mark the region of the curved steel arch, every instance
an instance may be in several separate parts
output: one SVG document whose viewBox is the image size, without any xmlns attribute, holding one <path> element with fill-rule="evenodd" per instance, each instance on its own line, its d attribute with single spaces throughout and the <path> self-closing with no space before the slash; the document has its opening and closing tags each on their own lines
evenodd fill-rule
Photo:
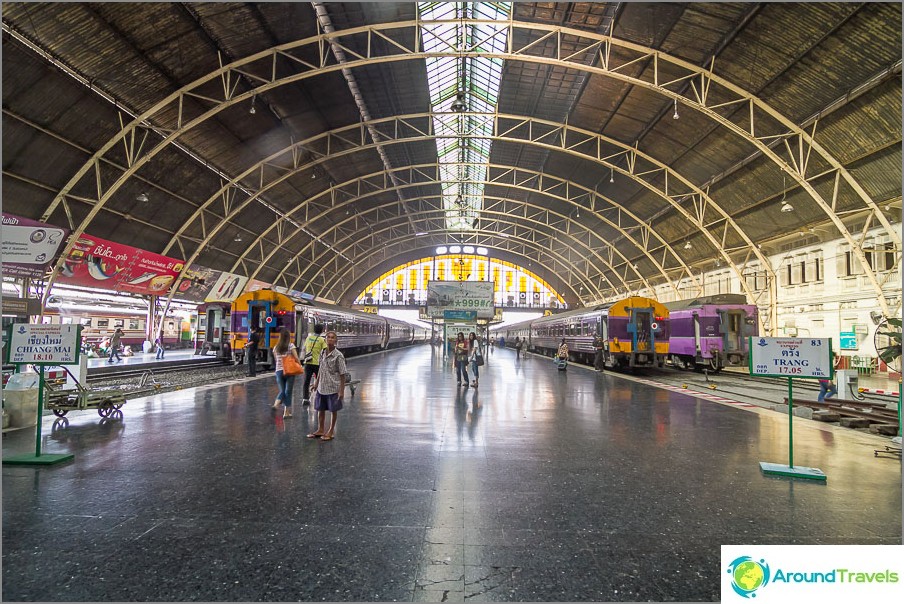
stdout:
<svg viewBox="0 0 904 604">
<path fill-rule="evenodd" d="M 660 93 L 702 113 L 754 145 L 766 157 L 787 171 L 826 213 L 855 253 L 877 292 L 879 304 L 887 311 L 887 302 L 865 255 L 835 212 L 809 183 L 806 172 L 812 150 L 833 167 L 836 183 L 834 196 L 843 177 L 899 247 L 901 240 L 876 204 L 842 165 L 806 132 L 762 100 L 708 70 L 651 48 L 599 34 L 551 25 L 511 21 L 497 22 L 468 19 L 469 24 L 480 24 L 508 33 L 507 52 L 491 53 L 466 49 L 462 56 L 494 58 L 561 65 L 617 79 Z M 371 25 L 319 35 L 275 47 L 234 62 L 200 78 L 169 95 L 127 125 L 96 152 L 60 191 L 45 214 L 49 214 L 93 167 L 96 174 L 97 199 L 95 205 L 72 235 L 55 266 L 44 295 L 48 295 L 53 281 L 72 245 L 120 186 L 164 147 L 183 133 L 228 107 L 272 88 L 324 73 L 370 64 L 448 55 L 452 52 L 426 53 L 421 48 L 422 35 L 433 35 L 430 28 L 442 26 L 443 22 L 424 22 L 418 20 Z M 102 184 L 100 159 L 120 141 L 126 143 L 127 168 L 105 192 Z M 142 132 L 164 129 L 147 121 L 169 110 L 176 115 L 170 134 L 152 149 L 134 148 Z M 744 105 L 749 109 L 749 128 L 745 129 L 718 113 L 717 109 Z M 652 59 L 654 80 L 648 81 L 620 71 L 642 59 Z M 759 137 L 756 110 L 777 122 L 783 131 Z M 196 97 L 215 106 L 193 118 L 184 100 Z M 317 64 L 292 55 L 291 51 L 308 45 L 314 47 L 320 56 Z M 532 47 L 546 40 L 556 44 L 554 57 L 527 54 Z M 279 79 L 275 76 L 279 61 L 292 62 L 295 67 L 308 70 Z M 515 49 L 515 29 L 546 33 Z M 782 140 L 791 159 L 791 165 L 773 152 L 765 140 Z M 239 74 L 260 85 L 244 93 L 235 95 Z M 346 47 L 340 40 L 357 36 L 363 37 L 363 54 Z M 713 83 L 729 96 L 727 101 L 708 104 Z M 667 87 L 690 81 L 693 98 L 681 96 Z M 682 73 L 667 81 L 660 82 L 660 62 Z M 611 58 L 612 46 L 637 57 L 617 64 Z M 339 64 L 332 55 L 333 44 L 356 58 Z M 575 40 L 590 40 L 586 46 L 576 51 L 572 47 L 562 48 L 564 36 L 572 46 Z M 412 29 L 410 48 L 400 41 L 399 30 Z M 797 158 L 788 141 L 795 138 L 797 145 Z M 387 48 L 392 54 L 376 56 Z M 256 64 L 261 73 L 253 73 Z M 392 31 L 395 39 L 385 32 Z"/>
<path fill-rule="evenodd" d="M 631 212 L 619 206 L 600 193 L 584 186 L 536 171 L 492 164 L 482 164 L 488 167 L 489 178 L 479 182 L 485 185 L 496 185 L 536 194 L 560 201 L 593 216 L 613 228 L 644 254 L 667 282 L 671 283 L 676 292 L 675 277 L 668 274 L 666 267 L 653 255 L 661 249 L 664 258 L 669 253 L 683 271 L 677 278 L 687 277 L 696 280 L 696 276 L 668 242 Z M 331 199 L 330 208 L 307 218 L 308 222 L 313 222 L 326 215 L 377 194 L 412 187 L 442 184 L 439 173 L 440 163 L 408 166 L 390 171 L 384 170 L 331 186 L 304 203 L 313 203 L 322 197 Z M 246 257 L 275 229 L 278 233 L 279 241 L 270 252 L 250 261 L 258 267 L 249 277 L 254 278 L 280 249 L 287 249 L 288 243 L 303 231 L 303 226 L 286 235 L 279 234 L 279 224 L 276 222 L 258 236 L 239 257 L 230 270 L 234 273 L 241 265 L 244 269 Z M 611 247 L 597 232 L 568 215 L 528 202 L 485 195 L 483 199 L 493 199 L 498 203 L 529 207 L 552 214 L 582 230 L 581 237 L 585 234 L 599 241 L 602 246 Z M 612 220 L 597 207 L 598 199 L 610 204 L 617 210 L 619 219 L 623 213 L 634 221 L 630 228 L 644 228 L 644 241 L 637 241 L 628 229 Z M 654 235 L 662 245 L 650 247 L 649 235 Z M 627 266 L 633 264 L 616 248 L 612 248 L 622 259 Z M 479 213 L 484 214 L 492 211 L 493 207 L 484 207 Z M 606 264 L 618 276 L 618 271 L 610 261 Z M 331 230 L 341 228 L 341 224 L 320 234 L 326 237 Z M 387 201 L 382 207 L 389 207 L 398 202 Z M 362 182 L 373 185 L 363 191 Z M 436 198 L 442 199 L 442 194 L 420 200 Z M 493 177 L 493 170 L 503 171 Z M 388 172 L 394 173 L 395 177 L 387 176 Z M 415 176 L 422 176 L 424 180 L 417 180 Z M 405 184 L 391 185 L 397 181 Z M 571 195 L 572 189 L 579 195 Z M 448 211 L 438 207 L 436 211 Z M 341 201 L 336 201 L 342 195 Z"/>
<path fill-rule="evenodd" d="M 580 300 L 580 296 L 574 287 L 584 285 L 596 292 L 599 297 L 604 298 L 599 283 L 609 283 L 609 279 L 600 272 L 595 276 L 601 278 L 596 285 L 591 275 L 575 266 L 571 258 L 567 258 L 560 253 L 542 245 L 532 239 L 516 233 L 504 238 L 491 231 L 488 241 L 478 243 L 464 240 L 462 245 L 489 246 L 504 250 L 512 254 L 542 263 L 542 255 L 545 254 L 552 262 L 568 268 L 567 275 L 571 277 L 578 272 L 580 279 L 568 279 L 560 277 L 561 282 Z M 404 215 L 396 215 L 389 221 L 381 222 L 380 228 L 372 229 L 368 234 L 376 236 L 389 231 L 399 231 L 407 228 L 406 237 L 397 238 L 388 246 L 368 248 L 367 253 L 362 256 L 368 259 L 376 254 L 383 253 L 393 245 L 421 239 L 412 230 Z M 324 276 L 326 282 L 325 269 L 332 266 L 334 276 L 330 278 L 334 282 L 342 278 L 350 270 L 354 275 L 360 268 L 355 261 L 344 267 L 338 255 L 333 254 L 324 268 L 315 277 Z M 522 251 L 512 251 L 509 247 L 513 241 L 518 242 L 526 249 L 532 249 L 538 254 L 533 259 Z M 282 281 L 291 289 L 296 289 L 303 275 L 299 274 L 292 283 L 287 279 Z M 442 216 L 445 210 L 432 210 L 428 212 L 417 212 L 413 215 L 434 213 Z M 348 232 L 342 240 L 361 236 L 356 232 Z M 421 248 L 428 249 L 435 246 L 419 245 L 408 251 Z M 353 277 L 353 281 L 359 279 L 372 269 L 368 268 L 358 277 Z M 538 232 L 533 229 L 523 227 L 525 234 Z M 489 243 L 489 240 L 498 240 L 499 243 Z M 284 272 L 273 282 L 278 282 Z M 445 232 L 445 229 L 437 229 L 437 232 Z M 312 278 L 308 283 L 314 283 Z M 298 262 L 297 256 L 293 261 Z M 325 284 L 324 291 L 328 291 Z"/>
<path fill-rule="evenodd" d="M 554 264 L 557 260 L 563 267 L 569 267 L 568 276 L 573 275 L 577 268 L 570 263 L 570 259 L 566 259 L 560 254 L 524 237 L 513 235 L 507 238 L 495 237 L 490 233 L 491 238 L 499 240 L 500 244 L 482 243 L 463 241 L 462 245 L 487 245 L 504 250 L 517 256 L 523 257 L 543 263 L 543 254 L 550 258 Z M 360 267 L 354 262 L 345 267 L 340 265 L 338 256 L 334 255 L 331 260 L 334 275 L 324 282 L 323 291 L 332 291 L 332 284 L 345 277 L 350 270 L 354 276 Z M 404 238 L 395 238 L 389 246 L 370 248 L 363 258 L 371 258 L 376 255 L 382 254 L 386 255 L 392 246 L 398 246 L 419 239 L 414 233 Z M 575 286 L 592 284 L 591 276 L 584 272 L 583 278 L 576 281 L 569 281 L 563 278 L 561 282 L 569 288 L 576 299 L 580 299 L 580 295 Z M 404 216 L 398 215 L 393 218 L 399 222 L 395 224 L 385 224 L 379 229 L 372 230 L 370 234 L 377 235 L 387 231 L 403 229 L 407 223 Z M 508 245 L 514 240 L 538 253 L 534 259 L 522 252 L 509 250 Z M 369 273 L 373 267 L 368 267 L 357 277 L 351 277 L 351 281 L 356 281 Z M 296 289 L 301 274 L 293 282 L 283 281 L 291 289 Z M 592 287 L 600 298 L 605 298 L 597 286 Z M 346 287 L 338 297 L 343 297 L 348 291 L 350 287 Z M 419 245 L 406 251 L 413 251 L 426 246 Z M 324 275 L 325 270 L 320 272 L 317 276 Z M 330 266 L 325 264 L 324 269 Z M 603 276 L 604 281 L 609 281 Z M 348 237 L 354 236 L 350 233 Z"/>
<path fill-rule="evenodd" d="M 548 229 L 573 241 L 573 245 L 566 245 L 566 250 L 570 252 L 575 249 L 586 248 L 587 252 L 609 268 L 625 288 L 630 288 L 626 279 L 629 262 L 625 259 L 626 275 L 620 275 L 616 267 L 611 264 L 612 260 L 601 257 L 598 252 L 588 243 L 581 241 L 568 231 L 556 227 L 552 224 L 539 221 L 534 218 L 526 216 L 517 217 L 529 225 L 534 225 L 525 229 L 529 232 L 542 232 L 542 229 Z M 357 223 L 359 218 L 366 220 L 367 215 L 371 213 L 379 213 L 383 208 L 397 205 L 397 201 L 388 201 L 378 205 L 370 206 L 364 211 L 346 217 L 331 229 L 337 233 L 342 232 L 342 237 L 333 239 L 330 243 L 330 249 L 321 251 L 318 255 L 304 259 L 312 265 L 317 265 L 320 260 L 341 244 L 345 243 L 351 238 L 361 236 L 359 229 L 344 231 L 343 226 L 348 223 Z M 444 216 L 448 210 L 441 207 L 435 207 L 431 209 L 408 213 L 414 222 L 434 220 Z M 310 241 L 302 248 L 298 250 L 296 258 L 305 255 L 308 250 L 313 250 L 315 244 L 324 244 L 320 241 L 316 239 Z M 567 215 L 541 208 L 544 213 L 553 214 L 559 217 L 561 222 L 570 223 L 575 222 Z M 502 217 L 511 215 L 502 211 L 484 209 L 480 214 Z M 634 272 L 646 288 L 654 287 L 635 268 Z M 510 222 L 516 233 L 518 228 L 526 228 L 523 223 Z M 599 271 L 599 276 L 608 283 L 612 283 L 612 278 Z M 355 247 L 357 243 L 352 244 L 338 251 L 345 255 L 348 250 Z M 523 206 L 540 207 L 534 204 L 511 201 L 516 205 Z M 307 279 L 308 284 L 312 283 L 320 274 L 315 273 Z M 284 267 L 277 275 L 275 280 L 282 278 L 286 270 Z M 305 271 L 300 271 L 296 279 L 295 284 L 305 275 Z M 421 199 L 429 200 L 442 198 L 442 194 Z M 598 289 L 599 285 L 593 285 L 600 297 L 606 297 Z M 569 258 L 568 265 L 577 268 L 575 261 Z M 487 235 L 491 236 L 495 235 L 500 239 L 497 232 L 487 231 Z M 438 228 L 436 232 L 448 233 L 448 229 Z M 260 268 L 249 277 L 255 278 Z M 476 234 L 481 231 L 468 231 L 468 234 Z M 424 232 L 431 232 L 429 227 L 424 227 Z M 385 230 L 377 231 L 370 230 L 371 235 Z M 524 237 L 515 237 L 519 240 L 529 240 Z M 581 260 L 586 261 L 588 257 L 581 255 Z M 597 265 L 589 264 L 589 266 L 598 269 Z M 415 237 L 415 232 L 411 232 L 407 234 Z M 553 238 L 544 233 L 544 238 Z M 381 226 L 388 221 L 382 220 Z M 401 216 L 397 216 L 388 220 L 393 220 Z M 592 284 L 588 282 L 588 290 Z M 334 209 L 341 209 L 341 205 Z M 609 246 L 609 250 L 616 251 Z M 354 258 L 350 259 L 354 265 Z"/>
<path fill-rule="evenodd" d="M 658 160 L 618 141 L 590 131 L 567 126 L 548 120 L 495 113 L 494 117 L 494 135 L 484 138 L 539 146 L 592 161 L 630 178 L 664 200 L 700 231 L 726 263 L 736 274 L 743 290 L 754 300 L 740 269 L 731 256 L 724 246 L 729 225 L 746 244 L 742 249 L 752 250 L 774 283 L 774 273 L 768 260 L 754 243 L 722 208 L 704 191 Z M 433 112 L 409 115 L 388 117 L 343 127 L 305 139 L 275 153 L 247 169 L 217 191 L 196 211 L 195 216 L 203 218 L 203 211 L 221 199 L 227 200 L 237 181 L 251 177 L 261 184 L 259 190 L 231 208 L 229 212 L 197 246 L 199 251 L 225 225 L 263 192 L 301 171 L 327 161 L 376 147 L 370 136 L 373 131 L 380 132 L 382 145 L 435 139 L 432 122 Z M 264 169 L 284 155 L 289 155 L 293 162 L 293 169 L 273 172 Z M 318 158 L 300 166 L 298 150 L 303 147 Z M 711 208 L 721 217 L 711 223 L 705 223 L 707 208 Z M 708 229 L 718 227 L 723 222 L 721 240 Z M 680 204 L 690 198 L 694 208 L 693 214 Z M 613 153 L 604 153 L 604 147 L 618 149 Z M 197 250 L 186 262 L 187 266 L 198 254 Z M 277 219 L 280 224 L 294 212 Z M 178 237 L 188 226 L 188 222 L 174 237 Z M 619 165 L 623 158 L 626 168 Z M 520 133 L 528 138 L 515 137 Z"/>
</svg>

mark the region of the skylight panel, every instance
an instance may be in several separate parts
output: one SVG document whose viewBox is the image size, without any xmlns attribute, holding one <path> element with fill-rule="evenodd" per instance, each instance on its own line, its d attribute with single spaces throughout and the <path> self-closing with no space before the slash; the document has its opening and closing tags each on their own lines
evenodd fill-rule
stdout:
<svg viewBox="0 0 904 604">
<path fill-rule="evenodd" d="M 468 231 L 483 206 L 483 181 L 486 177 L 491 147 L 491 139 L 503 64 L 501 59 L 466 56 L 470 52 L 504 52 L 507 46 L 508 24 L 512 3 L 496 2 L 451 3 L 447 2 L 423 2 L 418 5 L 422 25 L 421 30 L 424 49 L 429 53 L 442 53 L 446 56 L 427 58 L 427 72 L 440 170 L 447 229 Z M 453 113 L 453 104 L 460 104 L 459 93 L 464 93 L 464 113 Z M 492 20 L 500 23 L 465 24 L 466 19 Z M 446 23 L 431 23 L 436 21 L 451 21 Z"/>
</svg>

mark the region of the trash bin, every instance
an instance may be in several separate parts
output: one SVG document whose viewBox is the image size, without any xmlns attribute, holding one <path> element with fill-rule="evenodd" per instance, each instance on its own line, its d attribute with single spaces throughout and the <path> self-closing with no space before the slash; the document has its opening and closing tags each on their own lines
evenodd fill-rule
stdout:
<svg viewBox="0 0 904 604">
<path fill-rule="evenodd" d="M 38 374 L 31 372 L 12 374 L 3 391 L 4 408 L 9 415 L 9 427 L 17 428 L 33 426 L 37 423 L 38 400 Z"/>
</svg>

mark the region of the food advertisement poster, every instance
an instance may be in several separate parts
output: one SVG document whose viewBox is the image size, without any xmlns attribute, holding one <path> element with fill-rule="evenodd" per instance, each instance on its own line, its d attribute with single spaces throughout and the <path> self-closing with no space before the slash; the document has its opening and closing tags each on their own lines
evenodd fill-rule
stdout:
<svg viewBox="0 0 904 604">
<path fill-rule="evenodd" d="M 3 271 L 6 276 L 40 278 L 44 277 L 50 264 L 54 261 L 69 231 L 40 222 L 4 213 L 2 213 L 2 253 Z"/>
<path fill-rule="evenodd" d="M 183 267 L 185 261 L 164 256 L 83 233 L 76 242 L 66 259 L 58 281 L 66 284 L 102 288 L 119 291 L 149 295 L 166 295 Z"/>
<path fill-rule="evenodd" d="M 248 281 L 248 277 L 225 272 L 222 272 L 205 298 L 205 302 L 230 302 L 236 299 L 244 290 L 244 286 Z"/>
<path fill-rule="evenodd" d="M 185 272 L 176 292 L 173 297 L 183 300 L 200 303 L 205 301 L 220 279 L 223 273 L 218 270 L 212 269 L 196 264 L 192 264 Z"/>
</svg>

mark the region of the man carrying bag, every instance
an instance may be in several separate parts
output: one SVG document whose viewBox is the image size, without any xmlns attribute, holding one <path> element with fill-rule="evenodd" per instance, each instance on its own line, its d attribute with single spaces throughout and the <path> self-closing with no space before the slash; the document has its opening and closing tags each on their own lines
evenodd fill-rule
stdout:
<svg viewBox="0 0 904 604">
<path fill-rule="evenodd" d="M 326 342 L 322 335 L 324 328 L 323 324 L 314 324 L 314 333 L 309 335 L 304 344 L 304 367 L 305 379 L 303 387 L 303 406 L 310 406 L 309 392 L 312 376 L 318 373 L 321 354 L 326 347 Z"/>
</svg>

